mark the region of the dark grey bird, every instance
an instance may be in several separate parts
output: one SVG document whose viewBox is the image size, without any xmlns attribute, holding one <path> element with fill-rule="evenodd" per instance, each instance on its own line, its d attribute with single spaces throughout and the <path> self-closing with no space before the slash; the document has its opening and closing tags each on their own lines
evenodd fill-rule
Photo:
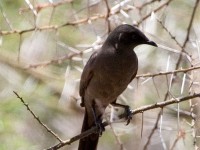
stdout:
<svg viewBox="0 0 200 150">
<path fill-rule="evenodd" d="M 135 77 L 137 73 L 138 67 L 138 59 L 133 49 L 137 46 L 142 44 L 146 44 L 154 46 L 158 46 L 154 42 L 149 40 L 139 29 L 133 26 L 127 24 L 123 24 L 114 29 L 109 35 L 100 50 L 93 53 L 86 64 L 82 73 L 80 84 L 80 90 L 79 92 L 82 99 L 81 107 L 85 107 L 85 114 L 81 133 L 89 129 L 94 126 L 99 126 L 102 122 L 102 116 L 107 106 L 111 103 L 113 106 L 124 107 L 129 112 L 129 106 L 116 103 L 117 97 L 126 89 L 128 85 Z M 78 150 L 96 150 L 99 138 L 99 133 L 93 133 L 87 137 L 80 140 Z"/>
</svg>

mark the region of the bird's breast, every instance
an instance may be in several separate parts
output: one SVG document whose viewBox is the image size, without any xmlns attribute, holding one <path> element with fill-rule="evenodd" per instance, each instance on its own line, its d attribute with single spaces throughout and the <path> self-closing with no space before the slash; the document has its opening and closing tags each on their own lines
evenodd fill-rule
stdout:
<svg viewBox="0 0 200 150">
<path fill-rule="evenodd" d="M 94 75 L 90 83 L 90 89 L 88 89 L 94 96 L 95 97 L 103 99 L 110 99 L 117 98 L 126 88 L 134 74 L 136 74 L 138 66 L 138 62 L 137 57 L 134 52 L 133 54 L 129 55 L 125 57 L 121 57 L 117 55 L 115 56 L 110 56 L 109 58 L 109 55 L 105 56 L 95 63 L 97 63 L 94 73 Z"/>
<path fill-rule="evenodd" d="M 112 77 L 114 81 L 122 79 L 125 80 L 124 78 L 132 77 L 133 73 L 134 73 L 137 71 L 138 65 L 138 60 L 136 55 L 132 50 L 131 53 L 123 54 L 108 55 L 104 57 L 101 59 L 101 63 L 99 63 L 98 69 L 97 71 L 99 75 L 106 76 L 112 76 Z"/>
</svg>

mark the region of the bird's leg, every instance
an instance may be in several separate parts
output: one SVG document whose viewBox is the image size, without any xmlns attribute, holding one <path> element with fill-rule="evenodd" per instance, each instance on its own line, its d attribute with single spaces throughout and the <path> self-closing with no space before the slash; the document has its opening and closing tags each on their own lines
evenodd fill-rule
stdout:
<svg viewBox="0 0 200 150">
<path fill-rule="evenodd" d="M 124 108 L 127 121 L 127 125 L 126 123 L 127 126 L 129 124 L 131 119 L 132 119 L 132 112 L 130 108 L 130 106 L 121 104 L 114 102 L 110 104 L 113 105 L 115 107 L 120 107 Z"/>
<path fill-rule="evenodd" d="M 95 124 L 98 128 L 99 137 L 100 136 L 101 136 L 103 132 L 104 130 L 105 132 L 105 128 L 102 122 L 101 115 L 97 116 L 97 114 L 95 110 L 95 103 L 93 103 L 92 107 L 92 111 L 95 122 Z"/>
</svg>

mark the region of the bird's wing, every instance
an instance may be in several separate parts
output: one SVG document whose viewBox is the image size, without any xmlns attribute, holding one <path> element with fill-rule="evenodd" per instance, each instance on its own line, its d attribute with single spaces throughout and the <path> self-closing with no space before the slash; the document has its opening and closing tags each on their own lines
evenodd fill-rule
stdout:
<svg viewBox="0 0 200 150">
<path fill-rule="evenodd" d="M 139 69 L 137 69 L 132 76 L 130 82 L 128 83 L 132 82 L 132 80 L 136 77 L 137 73 L 137 70 Z"/>
<path fill-rule="evenodd" d="M 82 102 L 81 105 L 83 108 L 84 104 L 84 100 L 85 90 L 86 90 L 88 85 L 92 78 L 94 73 L 94 61 L 96 60 L 97 52 L 96 50 L 90 57 L 82 73 L 80 82 L 79 93 L 81 97 Z"/>
</svg>

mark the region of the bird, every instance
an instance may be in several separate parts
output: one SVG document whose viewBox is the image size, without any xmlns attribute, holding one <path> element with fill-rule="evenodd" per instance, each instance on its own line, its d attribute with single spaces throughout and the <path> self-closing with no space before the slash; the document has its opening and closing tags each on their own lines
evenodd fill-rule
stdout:
<svg viewBox="0 0 200 150">
<path fill-rule="evenodd" d="M 87 130 L 95 126 L 99 126 L 99 133 L 93 133 L 86 137 L 79 140 L 78 150 L 96 150 L 98 145 L 99 137 L 104 129 L 102 125 L 103 118 L 102 117 L 107 106 L 110 104 L 117 107 L 123 107 L 127 112 L 127 117 L 129 121 L 131 119 L 130 114 L 130 110 L 128 105 L 123 105 L 116 102 L 119 95 L 126 89 L 128 85 L 135 77 L 137 73 L 138 69 L 138 59 L 136 53 L 134 52 L 134 48 L 142 44 L 146 44 L 157 47 L 157 44 L 146 37 L 145 34 L 136 27 L 132 25 L 126 24 L 122 24 L 117 27 L 110 33 L 100 49 L 94 52 L 90 57 L 85 66 L 81 75 L 79 90 L 79 92 L 81 99 L 81 106 L 85 107 L 85 111 L 84 118 L 81 131 L 82 133 Z"/>
</svg>

